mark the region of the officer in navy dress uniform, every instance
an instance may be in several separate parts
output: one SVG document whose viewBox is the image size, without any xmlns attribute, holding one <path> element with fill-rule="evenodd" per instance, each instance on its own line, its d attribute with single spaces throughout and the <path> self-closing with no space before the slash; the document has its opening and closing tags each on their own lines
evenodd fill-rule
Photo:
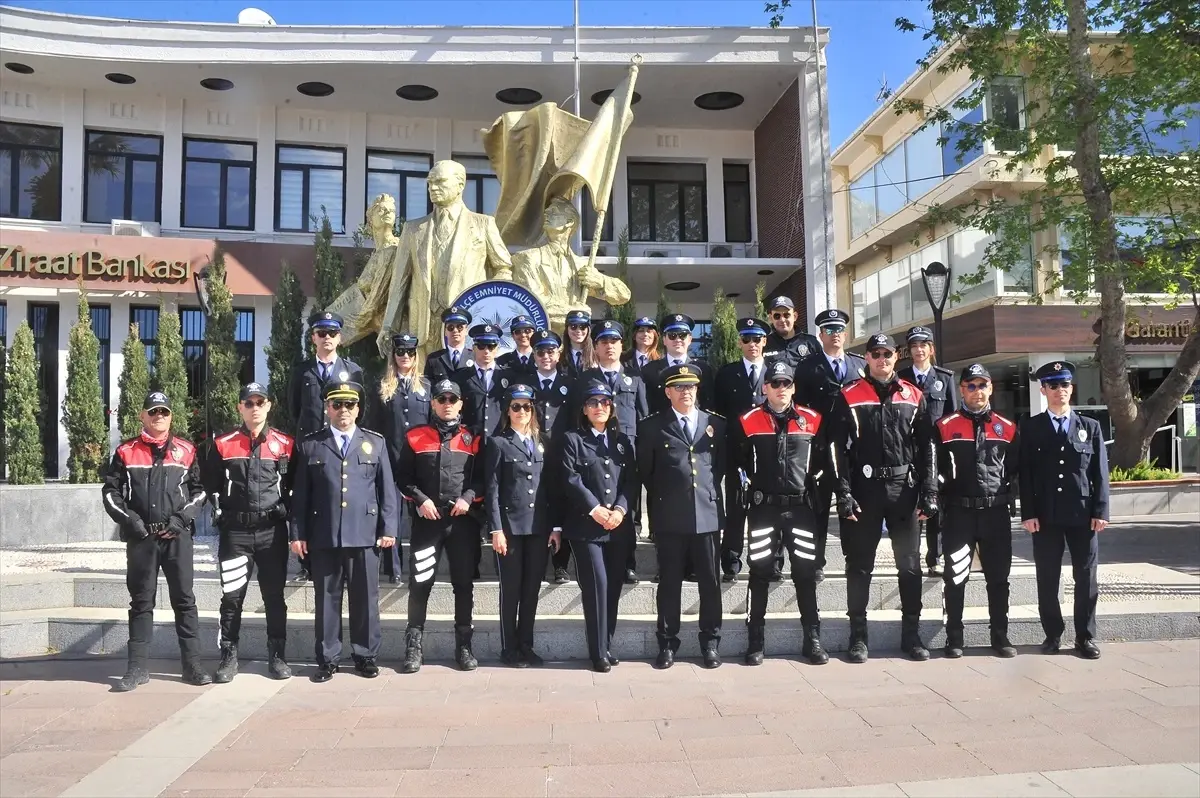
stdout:
<svg viewBox="0 0 1200 798">
<path fill-rule="evenodd" d="M 715 381 L 714 411 L 723 418 L 734 421 L 764 400 L 763 383 L 765 363 L 763 355 L 765 340 L 769 330 L 765 322 L 751 317 L 739 319 L 738 325 L 742 358 L 718 369 Z M 721 562 L 724 581 L 733 582 L 742 569 L 742 555 L 744 544 L 747 499 L 742 490 L 742 471 L 727 463 L 725 474 L 724 495 L 726 504 L 727 520 L 721 543 Z M 726 453 L 732 458 L 733 451 L 729 448 Z"/>
<path fill-rule="evenodd" d="M 927 327 L 915 326 L 908 331 L 906 339 L 913 364 L 898 371 L 899 376 L 921 389 L 927 401 L 931 421 L 935 423 L 941 419 L 956 412 L 959 404 L 953 371 L 933 364 L 934 347 L 932 331 Z M 937 567 L 939 548 L 940 513 L 936 513 L 924 522 L 927 549 L 926 560 L 928 576 L 938 576 Z"/>
<path fill-rule="evenodd" d="M 635 320 L 633 328 L 633 342 L 621 360 L 628 370 L 640 372 L 652 362 L 658 358 L 658 327 L 655 320 L 647 316 L 642 316 Z M 640 337 L 647 334 L 652 340 L 646 341 Z"/>
<path fill-rule="evenodd" d="M 1101 427 L 1096 420 L 1074 413 L 1070 407 L 1075 367 L 1071 362 L 1057 361 L 1043 365 L 1035 373 L 1048 404 L 1047 411 L 1025 419 L 1020 428 L 1020 487 L 1022 524 L 1033 537 L 1041 623 L 1046 636 L 1041 648 L 1044 653 L 1058 653 L 1065 626 L 1057 596 L 1064 548 L 1070 552 L 1075 585 L 1074 600 L 1075 651 L 1086 659 L 1098 659 L 1101 653 L 1095 641 L 1097 600 L 1098 534 L 1106 528 L 1109 518 L 1109 468 Z"/>
<path fill-rule="evenodd" d="M 424 367 L 424 375 L 433 384 L 443 379 L 451 378 L 457 370 L 475 365 L 471 351 L 466 347 L 467 329 L 473 319 L 468 311 L 457 306 L 452 306 L 441 313 L 444 337 L 447 346 L 430 353 Z"/>
<path fill-rule="evenodd" d="M 515 346 L 513 350 L 502 355 L 496 360 L 498 367 L 514 372 L 530 372 L 536 369 L 532 339 L 536 331 L 535 326 L 530 318 L 524 315 L 517 315 L 510 323 L 510 334 L 514 341 Z"/>
<path fill-rule="evenodd" d="M 816 318 L 821 349 L 802 360 L 796 368 L 796 401 L 830 419 L 836 401 L 843 387 L 866 375 L 866 363 L 863 358 L 845 349 L 849 314 L 839 309 L 829 309 L 818 314 Z M 816 517 L 818 539 L 817 580 L 823 580 L 831 505 L 836 491 L 836 479 L 831 467 L 816 472 L 816 487 L 813 506 Z"/>
<path fill-rule="evenodd" d="M 356 671 L 367 679 L 379 675 L 376 663 L 381 641 L 378 596 L 379 550 L 396 544 L 398 499 L 384 436 L 356 425 L 365 389 L 357 382 L 331 383 L 325 395 L 330 426 L 304 438 L 297 447 L 292 503 L 291 538 L 293 552 L 310 556 L 317 593 L 315 619 L 317 672 L 311 677 L 314 682 L 328 681 L 337 671 L 342 652 L 342 590 L 348 586 L 351 648 Z"/>
<path fill-rule="evenodd" d="M 463 400 L 462 422 L 485 437 L 491 435 L 500 423 L 505 391 L 514 378 L 512 373 L 496 365 L 496 352 L 500 339 L 500 329 L 490 324 L 478 324 L 470 329 L 474 362 L 472 366 L 459 369 L 451 378 L 461 387 Z"/>
<path fill-rule="evenodd" d="M 590 312 L 581 308 L 567 312 L 565 319 L 565 333 L 564 346 L 560 358 L 566 372 L 573 378 L 578 379 L 581 374 L 594 365 L 594 351 L 592 337 L 592 321 Z"/>
<path fill-rule="evenodd" d="M 708 363 L 691 357 L 689 351 L 692 341 L 693 319 L 685 314 L 668 314 L 659 321 L 664 341 L 665 357 L 648 363 L 639 370 L 646 387 L 650 414 L 668 410 L 671 405 L 664 390 L 664 372 L 671 367 L 680 364 L 694 365 L 701 375 L 697 401 L 699 407 L 709 411 L 714 410 L 714 370 Z"/>
<path fill-rule="evenodd" d="M 387 442 L 393 476 L 397 476 L 397 461 L 407 430 L 428 423 L 431 410 L 431 385 L 429 379 L 420 375 L 418 368 L 418 337 L 407 332 L 392 336 L 392 356 L 379 388 L 380 399 L 372 426 L 383 434 Z M 397 545 L 381 552 L 382 570 L 392 584 L 399 584 L 403 575 L 401 541 L 410 538 L 412 522 L 412 508 L 405 502 L 400 502 Z"/>
<path fill-rule="evenodd" d="M 653 532 L 659 570 L 657 634 L 660 650 L 654 667 L 661 669 L 672 667 L 680 642 L 681 589 L 685 571 L 690 565 L 697 580 L 700 598 L 699 641 L 705 668 L 717 668 L 722 663 L 718 652 L 722 611 L 722 600 L 717 561 L 719 540 L 725 521 L 722 486 L 727 459 L 725 419 L 699 409 L 697 398 L 701 376 L 694 364 L 681 364 L 670 367 L 660 376 L 671 401 L 668 409 L 645 418 L 639 426 L 637 464 L 639 478 L 647 493 L 649 522 Z"/>
<path fill-rule="evenodd" d="M 609 650 L 616 627 L 621 587 L 621 573 L 634 542 L 634 532 L 628 515 L 634 496 L 639 490 L 633 444 L 621 428 L 613 402 L 613 391 L 604 379 L 589 379 L 579 393 L 583 401 L 578 427 L 564 433 L 561 451 L 561 467 L 565 476 L 562 516 L 563 533 L 552 533 L 552 540 L 560 535 L 572 541 L 581 595 L 588 649 L 594 671 L 605 673 L 620 662 Z"/>
<path fill-rule="evenodd" d="M 539 429 L 547 453 L 546 460 L 552 463 L 560 462 L 559 453 L 563 434 L 577 423 L 573 413 L 574 392 L 576 380 L 568 374 L 560 358 L 562 354 L 561 339 L 552 330 L 537 330 L 533 338 L 536 370 L 531 379 L 535 396 L 535 407 Z M 570 543 L 563 539 L 552 555 L 553 580 L 556 585 L 569 582 Z M 553 473 L 557 487 L 562 490 L 561 474 Z"/>
<path fill-rule="evenodd" d="M 780 295 L 767 302 L 767 309 L 773 329 L 766 342 L 765 358 L 781 357 L 794 368 L 804 358 L 820 350 L 821 346 L 817 338 L 801 329 L 797 329 L 799 318 L 793 302 L 789 297 Z"/>
</svg>

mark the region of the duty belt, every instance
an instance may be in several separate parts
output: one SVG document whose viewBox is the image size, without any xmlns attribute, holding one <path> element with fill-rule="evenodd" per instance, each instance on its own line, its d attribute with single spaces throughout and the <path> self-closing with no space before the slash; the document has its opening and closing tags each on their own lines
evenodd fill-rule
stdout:
<svg viewBox="0 0 1200 798">
<path fill-rule="evenodd" d="M 802 493 L 790 494 L 769 494 L 758 491 L 754 491 L 752 498 L 755 506 L 764 504 L 774 506 L 797 506 L 805 504 L 806 500 L 806 494 Z"/>
<path fill-rule="evenodd" d="M 868 466 L 864 466 L 863 471 L 863 475 L 869 479 L 876 479 L 880 480 L 897 479 L 907 477 L 911 468 L 911 464 L 904 464 L 904 465 L 885 467 L 876 467 L 872 469 Z"/>
<path fill-rule="evenodd" d="M 269 521 L 269 511 L 267 512 L 245 512 L 229 513 L 229 519 L 235 528 L 242 529 L 251 529 L 263 526 Z"/>
<path fill-rule="evenodd" d="M 982 509 L 1007 505 L 1009 501 L 1009 494 L 1002 494 L 1002 495 L 983 497 L 947 497 L 942 501 L 950 506 L 974 509 Z"/>
</svg>

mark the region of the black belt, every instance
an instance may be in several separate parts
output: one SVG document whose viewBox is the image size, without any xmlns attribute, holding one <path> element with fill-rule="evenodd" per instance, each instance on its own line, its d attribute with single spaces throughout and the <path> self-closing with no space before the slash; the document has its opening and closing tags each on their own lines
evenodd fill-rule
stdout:
<svg viewBox="0 0 1200 798">
<path fill-rule="evenodd" d="M 752 498 L 755 505 L 759 505 L 764 504 L 774 506 L 797 506 L 805 504 L 806 500 L 806 494 L 802 493 L 792 494 L 767 494 L 760 491 L 754 491 Z"/>
<path fill-rule="evenodd" d="M 235 528 L 255 528 L 266 525 L 269 520 L 270 512 L 244 512 L 230 513 L 229 518 Z"/>
<path fill-rule="evenodd" d="M 943 502 L 949 506 L 966 508 L 971 509 L 982 509 L 1000 506 L 1007 506 L 1010 497 L 1007 493 L 1003 495 L 983 497 L 944 497 Z"/>
<path fill-rule="evenodd" d="M 868 478 L 881 480 L 902 478 L 907 477 L 912 467 L 910 463 L 902 465 L 889 467 L 875 467 L 870 475 L 863 474 Z"/>
</svg>

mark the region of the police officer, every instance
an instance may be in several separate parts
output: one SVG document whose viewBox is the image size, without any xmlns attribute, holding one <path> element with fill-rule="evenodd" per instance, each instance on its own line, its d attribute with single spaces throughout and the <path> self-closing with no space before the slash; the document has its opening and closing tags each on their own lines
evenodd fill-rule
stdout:
<svg viewBox="0 0 1200 798">
<path fill-rule="evenodd" d="M 255 570 L 266 613 L 269 672 L 274 679 L 288 679 L 292 674 L 285 657 L 287 609 L 284 594 L 289 550 L 287 520 L 293 474 L 289 467 L 294 447 L 293 438 L 267 425 L 271 405 L 265 386 L 252 381 L 241 389 L 238 408 L 243 422 L 241 427 L 215 439 L 201 472 L 205 487 L 217 510 L 217 525 L 220 532 L 218 556 L 222 590 L 219 643 L 222 657 L 214 677 L 216 683 L 229 683 L 238 672 L 238 644 L 243 604 L 249 581 Z"/>
<path fill-rule="evenodd" d="M 901 647 L 913 660 L 927 660 L 930 653 L 920 638 L 919 625 L 922 600 L 918 515 L 922 520 L 937 510 L 934 434 L 922 391 L 895 374 L 896 346 L 890 336 L 879 332 L 867 341 L 868 375 L 844 387 L 835 406 L 836 436 L 831 447 L 835 457 L 842 547 L 846 557 L 848 615 L 850 622 L 849 662 L 860 663 L 867 661 L 867 604 L 877 548 L 885 522 L 896 562 L 902 611 Z"/>
<path fill-rule="evenodd" d="M 288 391 L 289 409 L 294 422 L 297 441 L 327 426 L 327 420 L 324 397 L 329 385 L 350 382 L 362 384 L 363 370 L 351 360 L 340 357 L 336 352 L 341 340 L 342 316 L 327 311 L 315 314 L 309 319 L 310 333 L 316 356 L 297 365 L 292 371 Z M 300 569 L 297 579 L 302 582 L 308 580 L 311 571 L 308 557 L 302 555 L 299 559 Z"/>
<path fill-rule="evenodd" d="M 782 357 L 794 368 L 801 359 L 820 350 L 820 344 L 814 336 L 796 327 L 799 318 L 793 302 L 789 297 L 780 295 L 774 298 L 767 304 L 767 310 L 774 329 L 767 338 L 764 356 L 768 358 Z"/>
<path fill-rule="evenodd" d="M 1020 485 L 1022 524 L 1033 535 L 1034 555 L 1039 597 L 1039 614 L 1046 638 L 1042 645 L 1042 653 L 1058 653 L 1065 626 L 1057 598 L 1064 547 L 1070 552 L 1075 585 L 1074 600 L 1075 652 L 1087 659 L 1097 659 L 1101 655 L 1095 640 L 1096 630 L 1098 534 L 1107 527 L 1109 515 L 1109 468 L 1101 428 L 1097 421 L 1070 410 L 1075 365 L 1064 360 L 1043 364 L 1035 374 L 1048 405 L 1047 411 L 1025 419 L 1020 428 Z"/>
<path fill-rule="evenodd" d="M 647 396 L 650 413 L 667 411 L 671 405 L 665 391 L 664 375 L 666 370 L 673 366 L 683 364 L 694 365 L 701 375 L 697 401 L 698 406 L 706 410 L 713 410 L 714 372 L 709 363 L 691 357 L 689 352 L 692 341 L 693 319 L 685 314 L 668 314 L 659 321 L 664 338 L 665 357 L 651 362 L 641 368 L 642 377 L 647 387 Z"/>
<path fill-rule="evenodd" d="M 430 415 L 431 391 L 430 380 L 419 373 L 418 336 L 405 332 L 392 336 L 392 354 L 379 388 L 380 401 L 373 426 L 383 434 L 387 442 L 393 477 L 398 475 L 397 460 L 407 430 L 428 423 Z M 382 570 L 392 584 L 399 584 L 402 574 L 402 546 L 398 543 L 411 535 L 412 509 L 407 502 L 398 502 L 400 507 L 398 520 L 397 545 L 381 552 Z"/>
<path fill-rule="evenodd" d="M 866 372 L 866 363 L 863 358 L 845 349 L 849 315 L 840 309 L 830 309 L 817 314 L 816 321 L 822 350 L 805 357 L 796 368 L 797 402 L 818 412 L 825 418 L 832 421 L 832 411 L 843 387 L 863 377 Z M 832 468 L 825 468 L 814 474 L 816 481 L 813 506 L 816 517 L 818 537 L 817 580 L 823 581 L 831 503 L 835 494 L 837 481 Z"/>
<path fill-rule="evenodd" d="M 643 316 L 636 319 L 633 331 L 633 345 L 623 357 L 623 361 L 629 370 L 642 372 L 651 362 L 661 358 L 658 348 L 659 336 L 657 324 L 654 319 L 647 316 Z"/>
<path fill-rule="evenodd" d="M 764 401 L 763 386 L 765 362 L 763 357 L 764 345 L 768 330 L 766 323 L 751 317 L 738 320 L 742 359 L 722 366 L 715 377 L 714 406 L 717 413 L 731 422 L 731 432 L 740 416 Z M 732 582 L 741 571 L 745 531 L 746 497 L 742 490 L 742 474 L 737 467 L 727 464 L 724 484 L 727 519 L 721 543 L 721 561 L 724 582 Z M 733 457 L 732 447 L 728 448 L 728 456 Z"/>
<path fill-rule="evenodd" d="M 921 389 L 927 402 L 931 421 L 935 423 L 942 418 L 950 415 L 958 410 L 958 399 L 954 384 L 954 374 L 948 369 L 934 365 L 934 347 L 932 330 L 922 326 L 915 326 L 909 330 L 906 337 L 912 364 L 899 371 L 899 376 Z M 939 550 L 938 542 L 940 525 L 940 514 L 934 514 L 924 523 L 927 548 L 926 559 L 928 576 L 938 576 L 937 569 Z"/>
<path fill-rule="evenodd" d="M 963 369 L 958 383 L 962 399 L 962 408 L 936 422 L 940 492 L 939 508 L 945 522 L 943 529 L 945 558 L 944 581 L 946 641 L 943 653 L 952 659 L 963 656 L 963 609 L 965 592 L 974 551 L 978 548 L 986 580 L 990 621 L 991 648 L 1001 657 L 1008 658 L 1017 655 L 1007 636 L 1008 623 L 1009 579 L 1012 556 L 1012 538 L 1009 507 L 1016 503 L 1018 448 L 1016 424 L 991 410 L 992 380 L 984 365 L 975 363 Z"/>
<path fill-rule="evenodd" d="M 820 621 L 816 596 L 817 541 L 815 519 L 811 504 L 812 470 L 826 468 L 829 448 L 826 421 L 817 411 L 795 404 L 794 370 L 785 360 L 777 359 L 766 364 L 765 402 L 741 416 L 731 437 L 738 450 L 733 461 L 748 475 L 750 503 L 748 514 L 749 528 L 748 647 L 744 662 L 749 665 L 761 665 L 765 646 L 765 616 L 774 551 L 783 546 L 790 555 L 792 577 L 803 627 L 802 654 L 813 664 L 824 664 L 829 660 L 820 640 Z"/>
<path fill-rule="evenodd" d="M 504 394 L 513 378 L 507 370 L 497 367 L 496 354 L 500 339 L 500 329 L 490 324 L 479 324 L 470 329 L 474 365 L 460 369 L 451 377 L 460 387 L 463 400 L 462 422 L 483 436 L 491 435 L 500 423 Z"/>
<path fill-rule="evenodd" d="M 634 494 L 639 490 L 633 445 L 618 421 L 612 390 L 604 379 L 589 379 L 580 392 L 582 403 L 578 428 L 564 433 L 561 452 L 561 467 L 565 476 L 563 503 L 563 533 L 552 532 L 552 540 L 560 535 L 571 540 L 575 554 L 589 654 L 594 671 L 605 673 L 620 662 L 609 650 L 616 626 L 621 586 L 620 573 L 635 542 L 632 525 L 628 517 Z"/>
<path fill-rule="evenodd" d="M 554 331 L 542 329 L 535 332 L 533 339 L 536 370 L 532 377 L 535 396 L 534 402 L 540 432 L 546 448 L 547 460 L 552 463 L 560 463 L 559 452 L 563 433 L 577 423 L 573 414 L 575 379 L 568 374 L 561 360 L 561 339 Z M 563 539 L 552 554 L 553 580 L 554 584 L 564 584 L 570 581 L 568 569 L 570 558 L 570 543 Z M 560 474 L 553 474 L 561 489 Z"/>
<path fill-rule="evenodd" d="M 162 392 L 151 392 L 146 396 L 140 417 L 144 428 L 139 436 L 124 441 L 114 453 L 102 488 L 103 506 L 113 521 L 120 525 L 121 540 L 126 544 L 127 584 L 130 591 L 128 669 L 113 689 L 118 692 L 130 691 L 149 681 L 147 666 L 160 567 L 166 579 L 181 653 L 182 680 L 189 685 L 206 685 L 213 679 L 200 665 L 198 614 L 193 591 L 193 522 L 205 498 L 195 445 L 171 434 L 171 412 L 168 397 Z"/>
<path fill-rule="evenodd" d="M 578 378 L 582 373 L 595 365 L 594 349 L 591 337 L 591 313 L 585 309 L 577 309 L 568 312 L 565 318 L 566 336 L 562 359 L 567 373 L 574 378 Z"/>
<path fill-rule="evenodd" d="M 507 391 L 507 409 L 500 430 L 486 440 L 484 460 L 485 511 L 500 583 L 500 601 L 502 662 L 513 667 L 541 666 L 544 660 L 533 650 L 534 626 L 540 589 L 547 562 L 551 531 L 562 531 L 556 524 L 555 511 L 558 507 L 553 467 L 546 473 L 547 449 L 540 434 L 532 386 L 515 382 Z"/>
<path fill-rule="evenodd" d="M 497 364 L 500 368 L 514 372 L 532 372 L 536 367 L 532 342 L 532 338 L 536 330 L 535 326 L 528 316 L 518 314 L 510 323 L 510 334 L 514 342 L 514 349 L 497 358 Z"/>
<path fill-rule="evenodd" d="M 474 362 L 471 352 L 466 346 L 467 330 L 472 321 L 472 316 L 468 311 L 457 306 L 453 306 L 442 312 L 441 316 L 446 347 L 431 352 L 425 365 L 424 375 L 428 378 L 431 384 L 450 377 L 460 369 L 473 366 Z"/>
<path fill-rule="evenodd" d="M 654 666 L 660 669 L 672 667 L 679 644 L 682 581 L 689 565 L 697 579 L 700 598 L 699 640 L 705 668 L 720 667 L 719 650 L 722 602 L 716 552 L 725 520 L 721 487 L 727 460 L 725 420 L 699 409 L 697 398 L 700 382 L 699 370 L 693 363 L 670 366 L 661 377 L 671 404 L 668 409 L 645 418 L 639 425 L 637 463 L 639 479 L 646 489 L 650 527 L 653 533 L 659 570 L 657 634 L 660 650 Z"/>
<path fill-rule="evenodd" d="M 298 445 L 292 500 L 291 540 L 293 552 L 311 557 L 316 590 L 315 626 L 317 671 L 311 678 L 314 682 L 327 682 L 337 672 L 342 652 L 342 597 L 348 583 L 351 649 L 356 672 L 369 679 L 378 675 L 377 657 L 381 640 L 378 600 L 379 549 L 396 545 L 397 493 L 383 436 L 357 425 L 364 389 L 358 382 L 342 382 L 329 385 L 325 395 L 329 426 L 304 438 Z"/>
<path fill-rule="evenodd" d="M 482 499 L 482 468 L 477 471 L 476 460 L 481 450 L 482 438 L 462 421 L 463 394 L 458 383 L 447 379 L 433 385 L 433 415 L 429 424 L 409 429 L 399 455 L 398 480 L 403 496 L 416 507 L 410 546 L 409 586 L 405 656 L 401 673 L 417 673 L 423 664 L 423 634 L 429 598 L 443 550 L 448 556 L 455 606 L 455 658 L 460 670 L 474 670 L 478 663 L 472 652 L 473 576 L 480 550 L 478 521 L 470 515 L 473 504 Z"/>
</svg>

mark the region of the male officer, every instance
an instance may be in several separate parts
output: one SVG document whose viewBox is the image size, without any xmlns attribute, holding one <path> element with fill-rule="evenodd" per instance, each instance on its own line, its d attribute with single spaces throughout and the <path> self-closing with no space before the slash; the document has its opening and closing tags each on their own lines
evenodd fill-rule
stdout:
<svg viewBox="0 0 1200 798">
<path fill-rule="evenodd" d="M 845 350 L 849 314 L 839 309 L 829 309 L 818 314 L 816 318 L 821 349 L 802 360 L 796 369 L 797 403 L 815 410 L 831 421 L 833 409 L 843 387 L 866 375 L 866 363 L 863 358 Z M 823 581 L 830 513 L 837 482 L 833 469 L 827 468 L 815 473 L 816 481 L 813 506 L 815 511 L 818 537 L 817 580 Z"/>
<path fill-rule="evenodd" d="M 767 338 L 764 356 L 767 358 L 782 357 L 794 368 L 799 361 L 810 354 L 817 352 L 821 347 L 817 339 L 806 331 L 795 329 L 798 318 L 793 301 L 788 297 L 780 295 L 768 302 L 767 308 L 774 330 Z"/>
<path fill-rule="evenodd" d="M 935 423 L 942 418 L 950 415 L 958 410 L 957 393 L 954 388 L 954 374 L 948 369 L 934 365 L 934 347 L 932 331 L 922 326 L 915 326 L 909 330 L 906 337 L 912 365 L 900 370 L 899 376 L 917 386 L 924 394 L 928 407 L 931 421 Z M 928 576 L 938 576 L 937 567 L 939 551 L 938 543 L 940 523 L 940 514 L 935 514 L 924 523 L 927 547 L 926 558 Z"/>
<path fill-rule="evenodd" d="M 1109 468 L 1101 427 L 1096 420 L 1073 413 L 1069 405 L 1073 390 L 1074 364 L 1063 360 L 1042 365 L 1035 374 L 1048 405 L 1047 412 L 1026 418 L 1020 429 L 1020 485 L 1022 524 L 1032 534 L 1039 596 L 1039 613 L 1046 638 L 1042 645 L 1042 653 L 1058 653 L 1065 626 L 1057 597 L 1064 546 L 1070 551 L 1075 587 L 1074 609 L 1075 651 L 1084 658 L 1097 659 L 1101 655 L 1095 640 L 1096 630 L 1098 535 L 1109 523 Z"/>
<path fill-rule="evenodd" d="M 934 434 L 922 392 L 895 374 L 896 346 L 891 337 L 880 332 L 867 339 L 868 376 L 843 388 L 834 410 L 837 436 L 831 447 L 835 458 L 842 547 L 846 557 L 848 617 L 850 621 L 849 662 L 860 663 L 867 661 L 867 604 L 877 548 L 886 522 L 897 568 L 902 611 L 901 648 L 914 660 L 925 661 L 930 653 L 920 638 L 919 625 L 922 600 L 918 515 L 923 520 L 937 510 Z"/>
<path fill-rule="evenodd" d="M 750 503 L 748 514 L 749 527 L 748 646 L 745 661 L 749 666 L 762 664 L 765 645 L 765 618 L 773 552 L 784 546 L 790 554 L 792 577 L 803 627 L 802 654 L 813 664 L 825 664 L 829 659 L 820 641 L 820 621 L 816 597 L 816 568 L 817 546 L 815 523 L 811 506 L 812 470 L 828 467 L 828 440 L 825 420 L 815 411 L 794 403 L 794 371 L 787 362 L 779 358 L 767 363 L 765 402 L 741 416 L 731 437 L 737 449 L 734 462 L 748 474 Z"/>
<path fill-rule="evenodd" d="M 714 404 L 717 415 L 734 421 L 764 400 L 763 383 L 765 362 L 763 357 L 764 345 L 768 330 L 766 323 L 751 317 L 738 320 L 742 359 L 725 365 L 718 371 L 715 379 Z M 736 467 L 727 463 L 724 483 L 727 520 L 721 543 L 721 562 L 724 582 L 732 582 L 741 571 L 745 529 L 746 501 L 741 482 L 743 476 Z M 732 446 L 726 454 L 733 457 Z M 731 432 L 737 425 L 733 422 L 730 426 Z"/>
<path fill-rule="evenodd" d="M 1010 567 L 1012 558 L 1012 539 L 1009 508 L 1016 501 L 1018 450 L 1016 424 L 991 410 L 992 384 L 990 374 L 982 364 L 974 363 L 963 369 L 959 382 L 963 407 L 936 422 L 940 489 L 939 508 L 944 517 L 946 643 L 943 651 L 949 659 L 963 656 L 963 614 L 964 598 L 974 550 L 978 547 L 986 581 L 990 621 L 991 647 L 1001 657 L 1008 658 L 1017 655 L 1007 636 Z"/>
<path fill-rule="evenodd" d="M 317 671 L 311 678 L 315 682 L 326 682 L 337 672 L 342 651 L 342 600 L 344 587 L 348 581 L 352 653 L 356 671 L 368 679 L 379 675 L 376 662 L 381 640 L 378 599 L 379 549 L 395 545 L 398 507 L 396 489 L 383 435 L 356 426 L 364 390 L 359 382 L 342 382 L 329 385 L 325 395 L 329 426 L 308 436 L 298 444 L 292 497 L 291 548 L 299 555 L 310 555 L 317 592 L 315 624 Z"/>
<path fill-rule="evenodd" d="M 660 650 L 654 666 L 660 669 L 672 667 L 679 644 L 681 590 L 685 569 L 693 567 L 700 595 L 699 639 L 705 669 L 720 667 L 719 649 L 722 600 L 717 562 L 717 546 L 725 522 L 721 488 L 726 459 L 726 420 L 700 410 L 697 400 L 701 374 L 694 364 L 681 364 L 669 367 L 661 376 L 671 407 L 644 419 L 639 425 L 637 460 L 639 477 L 646 490 L 650 525 L 656 548 L 659 573 L 657 634 Z"/>
<path fill-rule="evenodd" d="M 130 592 L 128 670 L 113 689 L 125 693 L 149 681 L 147 666 L 160 567 L 166 579 L 180 647 L 183 682 L 200 686 L 213 681 L 200 663 L 198 614 L 193 591 L 193 522 L 205 498 L 195 445 L 171 434 L 171 414 L 169 398 L 162 392 L 150 392 L 145 398 L 141 419 L 143 426 L 141 434 L 122 443 L 114 453 L 102 488 L 103 506 L 113 521 L 120 525 L 120 539 L 126 544 L 127 586 Z"/>
<path fill-rule="evenodd" d="M 515 345 L 513 351 L 506 353 L 498 358 L 496 362 L 499 367 L 513 372 L 532 372 L 536 367 L 532 339 L 536 329 L 532 321 L 526 315 L 517 315 L 510 323 L 510 332 Z"/>
<path fill-rule="evenodd" d="M 449 378 L 461 368 L 473 366 L 474 362 L 470 351 L 466 350 L 467 329 L 472 320 L 472 316 L 468 311 L 453 305 L 441 314 L 444 336 L 447 346 L 430 353 L 425 364 L 424 375 L 433 383 Z"/>
<path fill-rule="evenodd" d="M 269 672 L 274 679 L 288 679 L 292 674 L 285 657 L 287 608 L 284 596 L 289 546 L 287 520 L 293 474 L 288 465 L 293 456 L 294 439 L 267 425 L 271 405 L 265 386 L 252 381 L 241 389 L 238 408 L 243 422 L 241 427 L 215 439 L 202 470 L 203 481 L 217 511 L 217 525 L 220 532 L 218 555 L 222 589 L 219 642 L 222 659 L 213 679 L 217 683 L 229 683 L 238 672 L 238 644 L 244 597 L 255 568 L 266 614 Z"/>
<path fill-rule="evenodd" d="M 699 407 L 710 411 L 713 407 L 713 395 L 714 373 L 712 367 L 704 361 L 693 359 L 689 353 L 692 342 L 693 318 L 684 314 L 669 314 L 660 319 L 659 326 L 662 331 L 666 355 L 661 359 L 649 362 L 641 368 L 642 377 L 647 387 L 647 397 L 650 413 L 666 411 L 671 405 L 664 389 L 663 376 L 666 370 L 675 365 L 686 364 L 694 365 L 700 374 L 697 402 Z"/>
<path fill-rule="evenodd" d="M 474 365 L 457 370 L 451 377 L 461 388 L 463 400 L 462 422 L 480 435 L 490 436 L 501 421 L 504 394 L 512 377 L 509 371 L 496 366 L 496 352 L 500 339 L 500 328 L 490 324 L 477 324 L 470 329 Z"/>
</svg>

